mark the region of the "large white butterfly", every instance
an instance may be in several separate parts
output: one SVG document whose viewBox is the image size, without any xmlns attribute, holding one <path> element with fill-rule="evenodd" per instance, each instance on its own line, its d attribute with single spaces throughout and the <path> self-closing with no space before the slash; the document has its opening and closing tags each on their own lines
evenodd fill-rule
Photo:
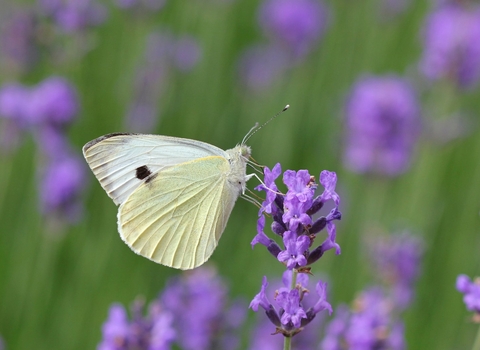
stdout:
<svg viewBox="0 0 480 350">
<path fill-rule="evenodd" d="M 118 230 L 122 239 L 134 252 L 163 265 L 184 270 L 198 267 L 209 259 L 217 245 L 226 225 L 235 202 L 239 196 L 245 192 L 246 183 L 253 175 L 246 175 L 246 165 L 252 150 L 243 143 L 225 151 L 212 145 L 194 140 L 156 135 L 113 133 L 98 138 L 87 143 L 83 148 L 84 157 L 103 188 L 118 207 Z"/>
</svg>

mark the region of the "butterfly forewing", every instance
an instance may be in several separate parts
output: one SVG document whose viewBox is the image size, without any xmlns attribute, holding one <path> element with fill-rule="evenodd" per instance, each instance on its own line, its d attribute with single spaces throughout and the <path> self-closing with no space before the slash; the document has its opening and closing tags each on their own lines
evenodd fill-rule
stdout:
<svg viewBox="0 0 480 350">
<path fill-rule="evenodd" d="M 171 166 L 196 159 L 213 155 L 225 157 L 225 151 L 212 145 L 200 141 L 157 135 L 131 134 L 109 134 L 96 139 L 86 144 L 83 149 L 84 155 L 90 167 L 109 196 L 114 200 L 115 204 L 120 205 L 144 182 L 147 177 Z"/>
<path fill-rule="evenodd" d="M 148 181 L 143 182 L 126 200 L 119 208 L 118 221 L 119 231 L 123 240 L 137 253 L 163 265 L 183 269 L 191 269 L 204 263 L 212 254 L 225 227 L 239 192 L 228 183 L 227 178 L 231 170 L 229 162 L 224 156 L 209 156 L 172 166 L 159 172 Z"/>
</svg>

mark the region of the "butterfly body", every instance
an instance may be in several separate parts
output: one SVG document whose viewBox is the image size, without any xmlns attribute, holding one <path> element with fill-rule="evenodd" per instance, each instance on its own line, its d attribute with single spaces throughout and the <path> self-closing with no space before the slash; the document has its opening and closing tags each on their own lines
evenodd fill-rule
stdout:
<svg viewBox="0 0 480 350">
<path fill-rule="evenodd" d="M 191 269 L 201 265 L 211 256 L 224 230 L 236 200 L 245 191 L 246 183 L 251 176 L 246 175 L 246 166 L 251 150 L 247 145 L 239 145 L 227 151 L 200 141 L 157 135 L 129 134 L 109 134 L 96 139 L 86 144 L 83 149 L 84 156 L 92 170 L 107 193 L 119 207 L 118 216 L 118 229 L 121 237 L 133 251 L 158 263 L 180 269 Z"/>
</svg>

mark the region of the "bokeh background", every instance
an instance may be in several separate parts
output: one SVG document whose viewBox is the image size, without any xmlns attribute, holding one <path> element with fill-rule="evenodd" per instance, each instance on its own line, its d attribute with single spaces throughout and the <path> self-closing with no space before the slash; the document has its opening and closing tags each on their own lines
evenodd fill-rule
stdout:
<svg viewBox="0 0 480 350">
<path fill-rule="evenodd" d="M 6 349 L 92 349 L 102 340 L 101 328 L 113 301 L 128 306 L 140 295 L 149 302 L 158 296 L 169 278 L 180 273 L 134 254 L 118 237 L 115 207 L 86 166 L 80 148 L 95 137 L 115 131 L 156 133 L 205 141 L 225 149 L 235 146 L 256 122 L 263 123 L 288 103 L 292 107 L 249 139 L 255 161 L 270 167 L 281 162 L 283 169 L 308 169 L 316 178 L 323 169 L 337 172 L 343 219 L 337 226 L 337 241 L 342 248 L 341 256 L 329 251 L 315 266 L 312 273 L 329 281 L 329 299 L 334 308 L 341 303 L 350 304 L 360 290 L 375 282 L 367 251 L 371 237 L 406 231 L 424 240 L 413 304 L 400 317 L 405 321 L 407 349 L 469 349 L 477 331 L 454 284 L 459 273 L 474 276 L 479 273 L 480 147 L 479 115 L 480 19 L 478 4 L 469 1 L 343 0 L 331 1 L 199 0 L 40 1 L 35 2 L 1 1 L 0 6 L 0 115 L 1 139 L 0 196 L 0 334 Z M 229 287 L 229 297 L 250 300 L 259 291 L 263 275 L 279 278 L 284 268 L 261 245 L 252 250 L 250 243 L 256 232 L 257 207 L 243 200 L 238 201 L 219 245 L 209 262 Z M 248 348 L 254 312 L 248 310 L 240 348 Z"/>
</svg>

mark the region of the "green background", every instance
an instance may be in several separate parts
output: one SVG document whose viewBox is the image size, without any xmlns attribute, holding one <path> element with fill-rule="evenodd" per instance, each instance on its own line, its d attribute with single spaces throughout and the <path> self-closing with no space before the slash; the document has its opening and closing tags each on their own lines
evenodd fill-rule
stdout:
<svg viewBox="0 0 480 350">
<path fill-rule="evenodd" d="M 233 147 L 256 122 L 264 122 L 288 103 L 292 107 L 249 140 L 255 160 L 270 167 L 279 161 L 285 169 L 307 169 L 316 176 L 324 169 L 337 172 L 343 219 L 337 226 L 337 236 L 343 252 L 337 257 L 331 251 L 313 266 L 314 275 L 329 275 L 331 290 L 329 297 L 334 306 L 340 302 L 350 302 L 358 291 L 372 282 L 364 249 L 364 237 L 378 231 L 389 232 L 405 228 L 424 237 L 426 249 L 414 304 L 405 315 L 408 349 L 466 349 L 471 346 L 476 330 L 455 287 L 456 276 L 462 272 L 474 277 L 479 267 L 480 139 L 477 127 L 464 137 L 442 144 L 423 133 L 408 172 L 394 179 L 354 174 L 343 167 L 342 160 L 343 104 L 352 84 L 363 74 L 397 74 L 420 80 L 416 69 L 421 53 L 421 26 L 431 3 L 414 1 L 405 13 L 392 18 L 381 17 L 376 1 L 329 1 L 331 14 L 328 28 L 318 47 L 303 62 L 290 70 L 266 90 L 251 93 L 239 84 L 235 59 L 248 45 L 264 41 L 256 19 L 259 1 L 218 2 L 170 0 L 162 11 L 142 17 L 118 10 L 109 3 L 109 19 L 89 33 L 96 46 L 80 60 L 60 67 L 45 61 L 20 79 L 25 83 L 35 83 L 53 74 L 65 76 L 77 86 L 81 101 L 81 115 L 69 131 L 70 140 L 79 152 L 85 143 L 103 134 L 123 130 L 123 121 L 132 93 L 135 68 L 142 56 L 146 37 L 158 24 L 180 34 L 194 34 L 202 47 L 203 57 L 193 71 L 187 74 L 172 72 L 166 91 L 159 99 L 161 114 L 156 133 L 196 139 L 227 149 Z M 89 183 L 84 195 L 85 215 L 81 222 L 60 232 L 53 232 L 39 213 L 36 168 L 39 161 L 33 140 L 28 138 L 14 154 L 2 155 L 0 170 L 0 333 L 10 349 L 92 349 L 101 339 L 101 327 L 111 303 L 117 301 L 127 305 L 140 294 L 150 301 L 163 287 L 167 278 L 180 272 L 156 264 L 131 252 L 119 237 L 116 227 L 116 208 L 90 172 Z M 239 199 L 218 248 L 210 260 L 229 283 L 232 297 L 241 296 L 249 300 L 258 292 L 263 275 L 280 276 L 283 267 L 260 246 L 251 249 L 250 242 L 256 233 L 257 207 Z M 420 93 L 424 108 L 432 119 L 438 114 L 429 112 L 434 107 L 448 113 L 444 90 L 437 86 Z M 455 92 L 454 103 L 477 118 L 480 105 L 478 90 Z M 5 74 L 0 83 L 12 78 Z"/>
</svg>

